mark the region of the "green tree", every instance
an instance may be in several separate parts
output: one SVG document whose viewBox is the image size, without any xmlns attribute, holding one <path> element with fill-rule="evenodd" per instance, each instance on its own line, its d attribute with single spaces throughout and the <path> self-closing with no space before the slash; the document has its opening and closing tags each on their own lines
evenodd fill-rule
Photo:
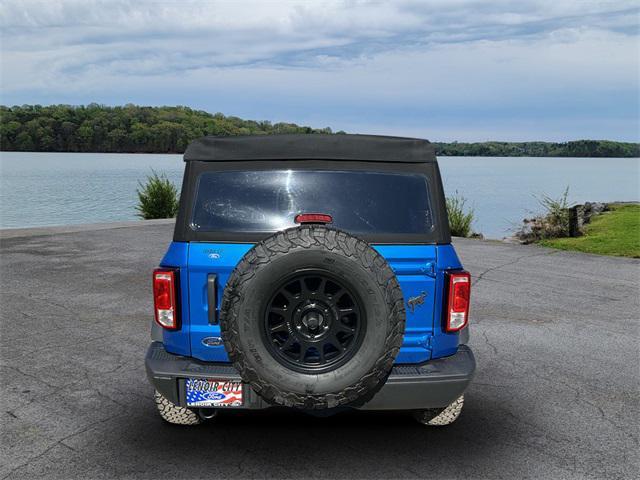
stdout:
<svg viewBox="0 0 640 480">
<path fill-rule="evenodd" d="M 206 135 L 252 135 L 297 133 L 312 134 L 322 133 L 331 134 L 332 130 L 328 127 L 318 129 L 291 123 L 247 120 L 218 113 L 212 114 L 182 106 L 172 107 L 148 107 L 129 104 L 123 106 L 111 107 L 93 103 L 85 106 L 56 105 L 44 106 L 38 105 L 0 106 L 0 149 L 7 151 L 49 151 L 181 153 L 193 139 Z M 535 156 L 640 157 L 640 144 L 597 140 L 579 140 L 564 143 L 534 142 L 435 143 L 436 153 L 440 155 Z"/>
</svg>

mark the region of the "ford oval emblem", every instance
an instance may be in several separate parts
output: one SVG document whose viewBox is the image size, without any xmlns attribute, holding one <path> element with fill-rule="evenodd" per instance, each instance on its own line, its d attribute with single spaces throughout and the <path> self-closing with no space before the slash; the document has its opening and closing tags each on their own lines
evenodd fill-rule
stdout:
<svg viewBox="0 0 640 480">
<path fill-rule="evenodd" d="M 216 392 L 209 392 L 209 394 L 207 396 L 209 400 L 214 401 L 220 401 L 225 399 L 226 397 L 226 395 L 222 393 Z"/>
<path fill-rule="evenodd" d="M 206 346 L 211 347 L 219 346 L 223 344 L 222 338 L 220 337 L 206 337 L 202 339 L 202 343 Z"/>
</svg>

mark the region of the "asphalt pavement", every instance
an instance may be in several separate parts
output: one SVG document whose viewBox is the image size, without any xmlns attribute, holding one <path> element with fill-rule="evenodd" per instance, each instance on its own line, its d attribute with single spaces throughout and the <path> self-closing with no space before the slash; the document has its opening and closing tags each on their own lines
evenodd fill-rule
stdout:
<svg viewBox="0 0 640 480">
<path fill-rule="evenodd" d="M 0 232 L 0 409 L 1 427 L 0 478 L 61 478 L 68 479 L 119 478 L 547 478 L 639 478 L 640 328 L 640 261 L 473 240 L 455 240 L 457 252 L 473 276 L 471 345 L 476 355 L 479 370 L 467 394 L 462 415 L 455 424 L 444 428 L 425 428 L 403 413 L 348 412 L 324 419 L 288 411 L 224 412 L 216 421 L 194 429 L 168 425 L 158 417 L 143 366 L 152 314 L 150 274 L 161 258 L 172 235 L 172 226 L 166 222 L 140 223 L 136 226 L 124 225 Z"/>
</svg>

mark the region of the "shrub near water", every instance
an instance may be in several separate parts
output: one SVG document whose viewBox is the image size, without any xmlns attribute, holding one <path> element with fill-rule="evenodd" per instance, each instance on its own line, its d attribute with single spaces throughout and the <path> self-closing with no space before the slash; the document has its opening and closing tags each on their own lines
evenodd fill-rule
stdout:
<svg viewBox="0 0 640 480">
<path fill-rule="evenodd" d="M 165 174 L 158 175 L 154 170 L 152 175 L 148 176 L 145 184 L 139 183 L 140 187 L 137 191 L 139 202 L 136 208 L 138 215 L 144 219 L 151 219 L 174 218 L 178 210 L 178 191 L 174 184 L 171 183 Z"/>
<path fill-rule="evenodd" d="M 451 236 L 468 237 L 472 235 L 471 226 L 474 216 L 474 209 L 465 210 L 466 199 L 457 192 L 453 196 L 446 197 L 446 205 L 449 221 Z"/>
<path fill-rule="evenodd" d="M 555 199 L 547 195 L 543 195 L 538 200 L 540 204 L 545 210 L 545 216 L 547 223 L 547 230 L 543 233 L 546 238 L 564 237 L 569 235 L 569 204 L 568 200 L 569 186 L 567 186 L 563 193 L 559 198 Z"/>
<path fill-rule="evenodd" d="M 515 233 L 515 237 L 525 243 L 532 243 L 547 239 L 565 237 L 569 235 L 569 203 L 568 201 L 569 189 L 568 185 L 562 194 L 558 199 L 545 194 L 539 197 L 534 195 L 544 212 L 531 218 L 524 219 L 523 224 Z"/>
</svg>

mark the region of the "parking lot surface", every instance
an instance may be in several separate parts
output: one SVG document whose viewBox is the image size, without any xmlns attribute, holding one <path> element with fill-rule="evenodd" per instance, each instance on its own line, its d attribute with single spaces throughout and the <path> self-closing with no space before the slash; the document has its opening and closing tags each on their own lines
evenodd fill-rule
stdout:
<svg viewBox="0 0 640 480">
<path fill-rule="evenodd" d="M 469 390 L 461 418 L 450 427 L 427 429 L 401 413 L 348 412 L 324 419 L 289 411 L 225 412 L 214 422 L 193 429 L 168 425 L 157 415 L 143 365 L 152 313 L 150 273 L 162 257 L 173 232 L 170 223 L 141 224 L 112 228 L 24 232 L 0 234 L 1 314 L 0 346 L 2 450 L 0 454 L 0 478 L 278 478 L 637 478 L 639 466 L 639 318 L 640 261 L 473 240 L 455 240 L 457 252 L 473 276 L 471 345 L 476 355 L 479 370 Z"/>
</svg>

